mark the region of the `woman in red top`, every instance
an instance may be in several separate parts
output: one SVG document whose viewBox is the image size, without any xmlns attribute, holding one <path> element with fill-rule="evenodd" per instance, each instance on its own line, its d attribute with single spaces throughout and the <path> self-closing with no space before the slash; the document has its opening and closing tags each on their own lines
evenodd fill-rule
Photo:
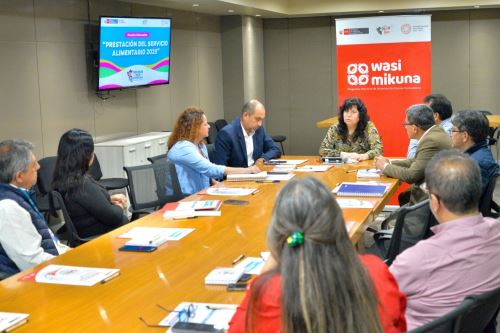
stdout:
<svg viewBox="0 0 500 333">
<path fill-rule="evenodd" d="M 249 287 L 242 303 L 238 308 L 230 323 L 229 333 L 246 332 L 264 333 L 293 332 L 324 333 L 328 332 L 361 333 L 406 332 L 405 316 L 406 298 L 399 290 L 395 280 L 384 263 L 375 256 L 358 256 L 348 236 L 340 208 L 328 189 L 315 178 L 309 177 L 298 180 L 292 180 L 281 190 L 276 201 L 267 237 L 272 256 L 265 273 L 258 277 Z"/>
</svg>

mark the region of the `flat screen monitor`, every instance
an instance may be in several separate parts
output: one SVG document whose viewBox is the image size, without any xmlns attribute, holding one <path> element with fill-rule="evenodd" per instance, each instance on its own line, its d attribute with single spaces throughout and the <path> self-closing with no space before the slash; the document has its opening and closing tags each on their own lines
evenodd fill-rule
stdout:
<svg viewBox="0 0 500 333">
<path fill-rule="evenodd" d="M 100 17 L 99 34 L 100 38 L 99 42 L 98 67 L 98 91 L 144 86 L 168 84 L 170 80 L 170 54 L 171 18 L 110 17 Z"/>
</svg>

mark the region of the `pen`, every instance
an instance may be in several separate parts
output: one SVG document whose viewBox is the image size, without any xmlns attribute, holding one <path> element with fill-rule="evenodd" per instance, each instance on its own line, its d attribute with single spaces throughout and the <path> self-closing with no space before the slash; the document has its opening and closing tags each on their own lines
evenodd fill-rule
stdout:
<svg viewBox="0 0 500 333">
<path fill-rule="evenodd" d="M 358 171 L 356 170 L 348 170 L 350 171 L 346 171 L 346 173 L 354 173 Z"/>
<path fill-rule="evenodd" d="M 255 191 L 250 194 L 253 195 L 254 195 L 260 192 L 260 190 L 258 189 L 256 190 Z"/>
<path fill-rule="evenodd" d="M 255 182 L 259 183 L 278 183 L 281 181 L 279 180 L 259 180 Z"/>
<path fill-rule="evenodd" d="M 234 265 L 246 257 L 245 256 L 244 254 L 240 254 L 239 256 L 235 258 L 232 262 L 232 265 Z"/>
<path fill-rule="evenodd" d="M 198 216 L 189 216 L 185 217 L 174 217 L 171 219 L 175 220 L 188 219 L 193 219 L 197 217 Z"/>
</svg>

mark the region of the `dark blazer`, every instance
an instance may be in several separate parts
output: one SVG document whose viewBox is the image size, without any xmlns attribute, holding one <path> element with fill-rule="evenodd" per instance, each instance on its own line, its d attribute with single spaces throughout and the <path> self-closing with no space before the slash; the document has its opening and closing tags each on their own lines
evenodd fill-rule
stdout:
<svg viewBox="0 0 500 333">
<path fill-rule="evenodd" d="M 419 188 L 420 184 L 424 182 L 425 176 L 425 168 L 432 157 L 439 151 L 451 148 L 451 143 L 449 135 L 443 131 L 440 126 L 433 126 L 418 143 L 416 154 L 414 159 L 393 161 L 392 164 L 387 165 L 383 172 L 384 175 L 412 184 L 411 188 L 410 205 L 412 205 L 427 198 L 427 195 Z"/>
<path fill-rule="evenodd" d="M 231 123 L 225 126 L 218 134 L 215 142 L 214 163 L 231 167 L 248 167 L 248 163 L 244 136 L 239 117 Z M 281 151 L 274 143 L 271 137 L 266 133 L 264 127 L 258 128 L 253 136 L 253 142 L 254 146 L 253 157 L 254 161 L 262 157 L 267 160 L 281 157 Z"/>
<path fill-rule="evenodd" d="M 86 175 L 83 185 L 83 191 L 77 193 L 69 200 L 64 196 L 67 209 L 80 237 L 88 237 L 105 233 L 129 222 L 127 218 L 120 207 L 111 203 L 109 193 L 94 180 Z"/>
</svg>

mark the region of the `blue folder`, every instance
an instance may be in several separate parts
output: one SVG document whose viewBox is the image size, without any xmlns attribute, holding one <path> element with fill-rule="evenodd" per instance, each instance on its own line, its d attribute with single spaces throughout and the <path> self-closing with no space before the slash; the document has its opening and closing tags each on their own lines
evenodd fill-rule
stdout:
<svg viewBox="0 0 500 333">
<path fill-rule="evenodd" d="M 387 185 L 373 184 L 356 184 L 348 183 L 350 184 L 343 183 L 339 188 L 337 192 L 337 196 L 359 196 L 378 197 L 382 197 L 387 189 Z"/>
</svg>

